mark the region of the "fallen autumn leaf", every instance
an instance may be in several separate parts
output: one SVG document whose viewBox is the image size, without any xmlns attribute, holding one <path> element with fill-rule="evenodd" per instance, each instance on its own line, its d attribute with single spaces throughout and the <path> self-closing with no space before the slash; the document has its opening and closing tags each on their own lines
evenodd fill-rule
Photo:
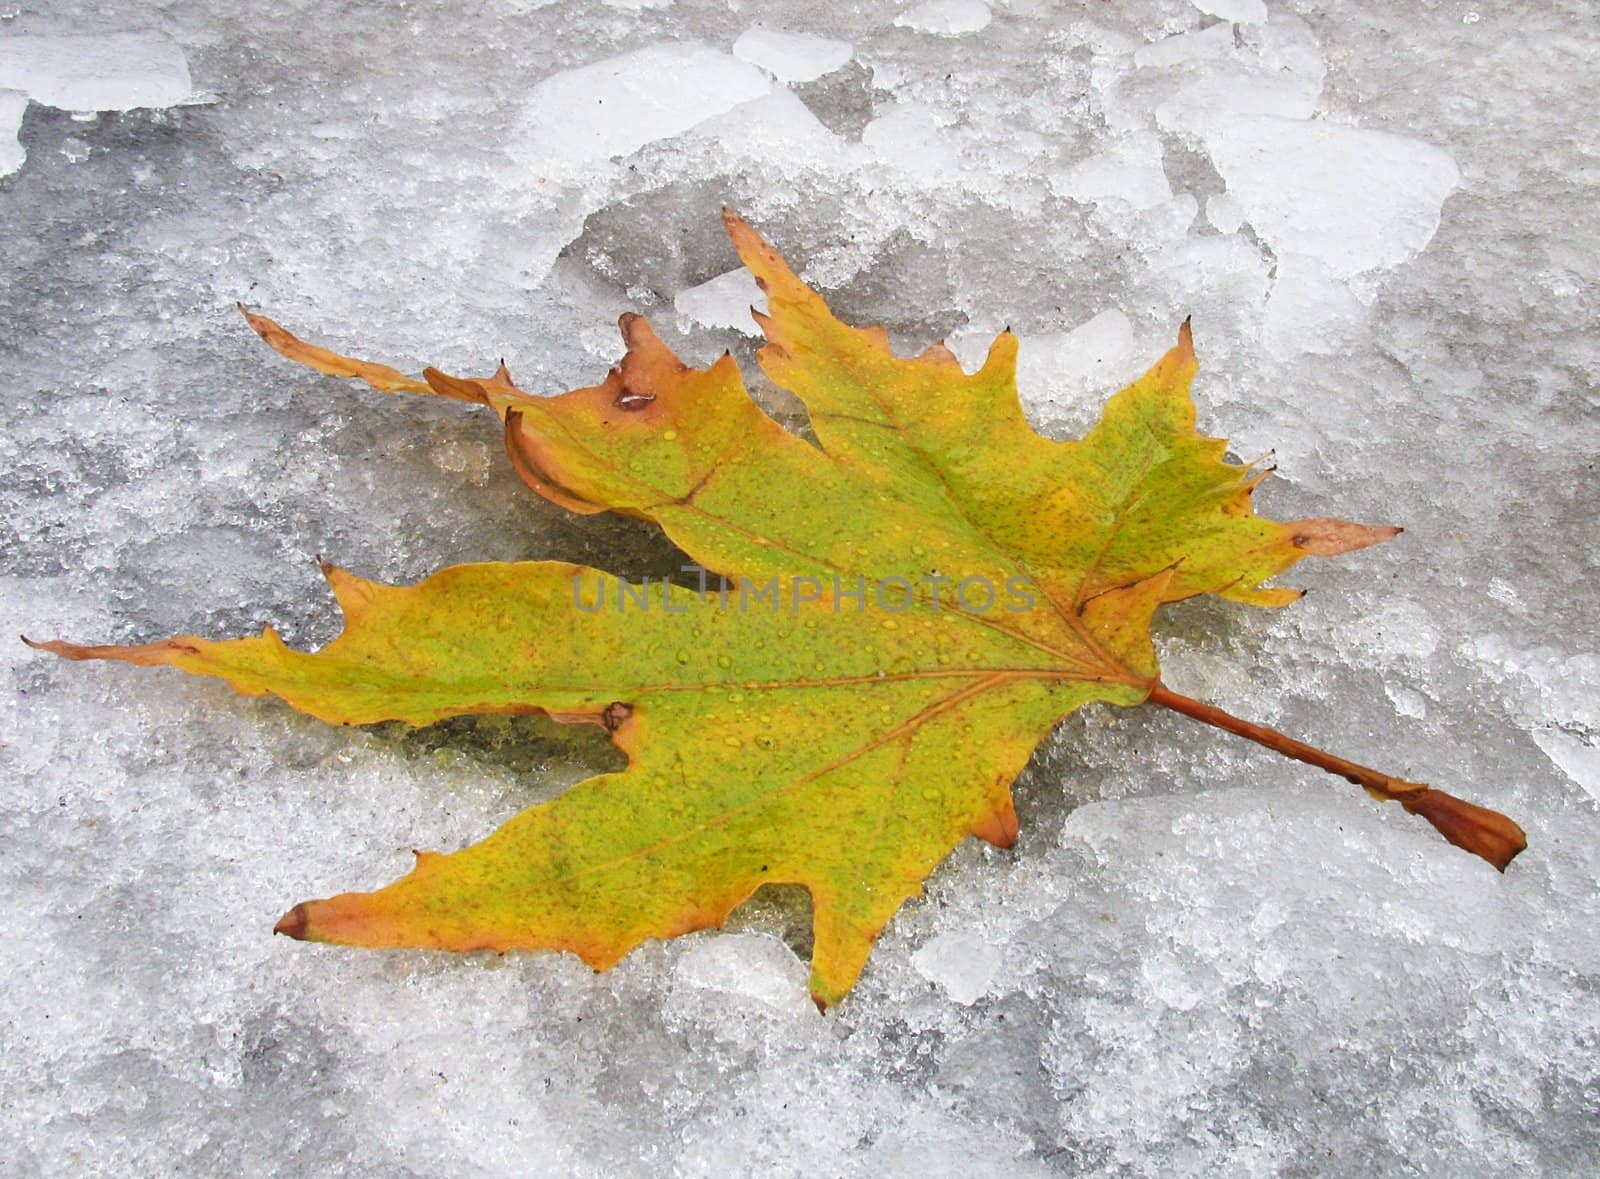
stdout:
<svg viewBox="0 0 1600 1179">
<path fill-rule="evenodd" d="M 428 368 L 420 379 L 304 343 L 264 316 L 244 313 L 266 342 L 295 361 L 387 391 L 431 393 L 493 408 L 518 474 L 541 495 L 576 512 L 618 511 L 653 521 L 708 574 L 700 588 L 625 585 L 596 570 L 556 562 L 456 565 L 410 588 L 382 585 L 324 566 L 346 621 L 343 633 L 315 654 L 289 650 L 274 633 L 219 642 L 186 636 L 132 648 L 32 642 L 68 659 L 111 659 L 221 677 L 247 695 L 272 694 L 329 723 L 430 722 L 458 714 L 535 712 L 603 724 L 630 763 L 517 815 L 484 841 L 454 854 L 419 853 L 412 873 L 384 889 L 295 905 L 276 928 L 297 938 L 359 946 L 569 950 L 603 970 L 642 941 L 716 925 L 764 883 L 803 884 L 814 903 L 813 998 L 826 1007 L 849 992 L 884 924 L 966 834 L 1008 847 L 1017 835 L 1010 785 L 1053 724 L 1085 702 L 1158 703 L 1339 775 L 1425 818 L 1452 842 L 1503 868 L 1526 844 L 1515 822 L 1437 790 L 1365 768 L 1173 692 L 1161 683 L 1148 626 L 1159 605 L 1205 593 L 1260 606 L 1286 605 L 1299 594 L 1261 584 L 1307 556 L 1332 556 L 1393 538 L 1398 529 L 1319 519 L 1280 523 L 1254 515 L 1250 495 L 1266 472 L 1226 461 L 1224 442 L 1197 433 L 1189 386 L 1197 368 L 1189 328 L 1145 376 L 1111 398 L 1098 425 L 1078 442 L 1049 441 L 1027 425 L 1015 390 L 1016 337 L 1003 332 L 972 376 L 939 344 L 910 360 L 893 356 L 884 330 L 846 327 L 747 224 L 725 213 L 735 247 L 768 295 L 762 368 L 806 403 L 817 444 L 788 433 L 753 404 L 729 355 L 703 371 L 684 367 L 639 316 L 622 317 L 627 354 L 601 385 L 546 399 L 517 389 L 503 366 L 489 378 L 456 378 Z"/>
</svg>

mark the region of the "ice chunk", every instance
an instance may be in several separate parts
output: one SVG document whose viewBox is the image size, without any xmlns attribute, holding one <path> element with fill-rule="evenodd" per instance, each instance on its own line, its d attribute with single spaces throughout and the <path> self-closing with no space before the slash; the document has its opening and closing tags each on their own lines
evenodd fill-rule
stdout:
<svg viewBox="0 0 1600 1179">
<path fill-rule="evenodd" d="M 1314 113 L 1327 71 L 1321 49 L 1309 25 L 1291 14 L 1278 13 L 1269 24 L 1238 30 L 1228 25 L 1215 25 L 1131 49 L 1133 72 L 1111 69 L 1111 62 L 1096 66 L 1095 81 L 1102 93 L 1109 124 L 1117 128 L 1148 127 L 1152 119 L 1163 130 L 1193 136 L 1197 125 L 1221 113 L 1268 114 L 1307 119 Z"/>
<path fill-rule="evenodd" d="M 1205 204 L 1205 211 L 1208 222 L 1221 233 L 1232 234 L 1240 228 L 1244 219 L 1244 213 L 1238 201 L 1226 193 L 1209 195 Z"/>
<path fill-rule="evenodd" d="M 1149 132 L 1137 132 L 1118 138 L 1110 149 L 1075 163 L 1051 179 L 1052 190 L 1063 196 L 1082 202 L 1122 201 L 1137 210 L 1147 209 L 1170 200 L 1173 194 L 1163 167 L 1161 145 L 1156 135 Z"/>
<path fill-rule="evenodd" d="M 770 94 L 745 103 L 703 122 L 686 138 L 693 139 L 701 149 L 722 159 L 737 157 L 756 167 L 781 156 L 790 169 L 837 166 L 843 161 L 845 141 L 828 129 L 792 91 L 780 86 Z"/>
<path fill-rule="evenodd" d="M 1268 300 L 1263 337 L 1270 353 L 1287 360 L 1301 353 L 1333 355 L 1362 330 L 1367 318 L 1366 306 L 1346 280 L 1317 257 L 1286 253 L 1277 258 L 1277 271 Z"/>
<path fill-rule="evenodd" d="M 679 293 L 674 300 L 674 306 L 679 314 L 703 326 L 714 328 L 731 328 L 755 336 L 761 334 L 751 315 L 752 307 L 765 313 L 767 306 L 766 297 L 747 268 L 741 267 Z"/>
<path fill-rule="evenodd" d="M 1600 655 L 1545 647 L 1519 649 L 1499 635 L 1485 635 L 1465 644 L 1465 654 L 1501 673 L 1509 673 L 1514 705 L 1539 748 L 1562 772 L 1600 801 L 1600 689 Z"/>
<path fill-rule="evenodd" d="M 1141 69 L 1155 68 L 1164 69 L 1199 61 L 1225 58 L 1233 53 L 1235 46 L 1233 31 L 1225 25 L 1215 25 L 1210 27 L 1169 37 L 1140 48 L 1134 54 L 1134 64 Z"/>
<path fill-rule="evenodd" d="M 680 983 L 696 988 L 713 990 L 749 998 L 779 1009 L 810 1010 L 804 964 L 776 937 L 753 933 L 725 933 L 705 936 L 687 948 L 677 963 L 676 976 Z"/>
<path fill-rule="evenodd" d="M 1307 119 L 1313 115 L 1322 75 L 1298 78 L 1291 75 L 1259 76 L 1252 71 L 1229 68 L 1210 72 L 1178 90 L 1172 98 L 1159 104 L 1155 111 L 1157 126 L 1166 131 L 1184 131 L 1203 124 L 1208 117 L 1221 113 L 1271 115 L 1294 119 Z"/>
<path fill-rule="evenodd" d="M 18 170 L 26 159 L 26 153 L 20 142 L 20 129 L 28 101 L 27 94 L 15 91 L 0 91 L 0 176 L 8 175 Z"/>
<path fill-rule="evenodd" d="M 954 141 L 944 130 L 950 116 L 927 104 L 915 102 L 898 103 L 866 126 L 860 142 L 878 162 L 889 165 L 909 178 L 928 185 L 950 184 L 959 181 L 963 173 Z"/>
<path fill-rule="evenodd" d="M 1584 736 L 1555 727 L 1541 727 L 1533 730 L 1532 734 L 1540 749 L 1570 778 L 1584 789 L 1600 803 L 1600 746 L 1595 745 L 1592 734 Z"/>
<path fill-rule="evenodd" d="M 551 75 L 535 85 L 526 105 L 526 130 L 518 149 L 543 176 L 578 176 L 607 159 L 630 154 L 649 143 L 679 135 L 702 122 L 771 91 L 771 82 L 754 66 L 700 43 L 659 44 Z"/>
<path fill-rule="evenodd" d="M 191 97 L 192 86 L 184 52 L 174 41 L 158 33 L 129 32 L 108 34 L 44 35 L 25 34 L 0 38 L 0 89 L 22 91 L 40 103 L 71 111 L 113 111 L 176 105 Z"/>
<path fill-rule="evenodd" d="M 1075 421 L 1074 409 L 1096 402 L 1135 377 L 1145 360 L 1134 346 L 1133 325 L 1123 313 L 1113 307 L 1071 330 L 1021 334 L 1016 357 L 1016 389 L 1028 416 L 1038 427 L 1069 420 L 1075 426 L 1086 426 L 1086 422 Z M 994 332 L 978 325 L 952 333 L 946 342 L 968 371 L 977 371 L 994 340 Z"/>
<path fill-rule="evenodd" d="M 1224 353 L 1238 349 L 1240 339 L 1257 339 L 1272 280 L 1268 261 L 1256 245 L 1237 235 L 1189 237 L 1151 256 L 1151 279 L 1164 299 L 1156 325 L 1169 331 L 1186 315 L 1196 314 L 1195 335 L 1203 367 L 1210 374 Z M 1147 361 L 1171 336 L 1141 342 Z M 1262 451 L 1276 445 L 1276 438 L 1260 447 Z M 1234 437 L 1242 441 L 1242 433 L 1236 429 Z"/>
<path fill-rule="evenodd" d="M 1222 115 L 1206 122 L 1200 134 L 1231 195 L 1255 230 L 1276 252 L 1313 258 L 1330 274 L 1342 277 L 1403 262 L 1425 247 L 1437 229 L 1443 202 L 1460 181 L 1458 169 L 1448 152 L 1415 138 L 1315 121 L 1259 116 Z"/>
<path fill-rule="evenodd" d="M 943 36 L 956 36 L 980 31 L 988 26 L 992 18 L 990 8 L 979 0 L 928 0 L 895 17 L 894 25 L 920 32 Z"/>
<path fill-rule="evenodd" d="M 1194 0 L 1195 7 L 1205 14 L 1215 16 L 1227 21 L 1244 24 L 1256 24 L 1265 22 L 1269 17 L 1264 0 Z"/>
<path fill-rule="evenodd" d="M 912 956 L 912 964 L 922 976 L 942 988 L 954 1002 L 970 1006 L 988 991 L 1000 966 L 1000 953 L 995 947 L 973 935 L 960 933 L 946 933 L 935 937 Z"/>
<path fill-rule="evenodd" d="M 736 58 L 762 68 L 784 82 L 802 82 L 816 79 L 845 65 L 854 54 L 851 43 L 805 33 L 793 33 L 755 27 L 746 31 L 735 42 L 731 50 Z"/>
<path fill-rule="evenodd" d="M 1029 335 L 1020 341 L 1017 375 L 1019 393 L 1025 406 L 1043 421 L 1058 420 L 1065 408 L 1093 396 L 1110 392 L 1128 375 L 1128 364 L 1134 360 L 1134 333 L 1129 319 L 1122 311 L 1110 308 L 1069 332 Z"/>
</svg>

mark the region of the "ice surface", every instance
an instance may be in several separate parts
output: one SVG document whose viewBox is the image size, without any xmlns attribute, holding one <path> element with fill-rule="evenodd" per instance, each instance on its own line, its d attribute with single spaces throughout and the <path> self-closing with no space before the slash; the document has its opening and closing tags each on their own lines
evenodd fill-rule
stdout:
<svg viewBox="0 0 1600 1179">
<path fill-rule="evenodd" d="M 1132 324 L 1123 312 L 1113 307 L 1066 332 L 1028 333 L 1021 336 L 1016 378 L 1020 395 L 1035 424 L 1044 428 L 1076 427 L 1081 431 L 1097 418 L 1106 388 L 1117 388 L 1138 376 L 1148 364 L 1137 352 Z M 974 328 L 953 334 L 947 342 L 969 372 L 981 367 L 995 336 L 992 332 Z"/>
<path fill-rule="evenodd" d="M 957 1175 L 1591 1174 L 1600 1155 L 1600 642 L 1600 365 L 1593 67 L 1600 31 L 1569 6 L 1356 5 L 1235 0 L 964 4 L 515 0 L 272 11 L 191 0 L 15 0 L 0 16 L 0 63 L 89 36 L 46 74 L 0 76 L 0 360 L 0 631 L 99 641 L 242 633 L 269 619 L 302 646 L 338 629 L 314 556 L 397 582 L 457 561 L 562 558 L 660 577 L 683 558 L 633 520 L 570 516 L 532 497 L 507 470 L 493 425 L 464 407 L 377 394 L 297 370 L 260 346 L 231 308 L 241 298 L 318 341 L 405 367 L 487 372 L 501 356 L 524 386 L 550 393 L 597 381 L 618 356 L 617 315 L 640 310 L 697 364 L 733 348 L 758 396 L 789 422 L 797 408 L 752 369 L 748 282 L 721 233 L 719 206 L 739 208 L 857 323 L 883 322 L 902 351 L 945 337 L 970 367 L 1008 325 L 1022 340 L 1019 381 L 1032 420 L 1063 437 L 1194 320 L 1200 420 L 1245 460 L 1276 453 L 1263 507 L 1280 518 L 1334 514 L 1406 526 L 1392 545 L 1294 571 L 1309 597 L 1279 612 L 1192 601 L 1163 611 L 1156 634 L 1171 685 L 1384 769 L 1432 781 L 1518 816 L 1533 844 L 1503 878 L 1357 790 L 1167 713 L 1095 709 L 1065 720 L 1016 786 L 1023 833 L 1010 853 L 965 843 L 887 929 L 850 1000 L 821 1018 L 805 998 L 806 898 L 766 892 L 717 932 L 645 947 L 603 976 L 562 955 L 363 954 L 272 939 L 270 924 L 293 901 L 382 883 L 407 869 L 412 848 L 459 848 L 521 809 L 621 761 L 599 731 L 500 717 L 408 730 L 338 730 L 181 675 L 55 662 L 14 645 L 0 696 L 0 984 L 6 999 L 0 1170 L 9 1175 Z"/>
<path fill-rule="evenodd" d="M 703 327 L 734 329 L 756 337 L 760 335 L 751 310 L 767 311 L 766 298 L 748 269 L 741 267 L 678 293 L 673 305 L 680 315 Z"/>
<path fill-rule="evenodd" d="M 19 137 L 12 138 L 20 130 L 28 100 L 75 112 L 120 111 L 171 106 L 193 98 L 186 58 L 180 46 L 160 33 L 124 33 L 67 35 L 26 34 L 0 37 L 0 177 L 19 170 L 27 155 Z"/>
<path fill-rule="evenodd" d="M 120 32 L 104 34 L 0 36 L 0 88 L 25 92 L 36 101 L 70 111 L 119 111 L 172 106 L 191 97 L 190 74 L 182 47 L 167 37 L 157 33 Z"/>
<path fill-rule="evenodd" d="M 1201 12 L 1230 21 L 1249 24 L 1264 23 L 1268 18 L 1268 11 L 1264 0 L 1194 0 L 1195 5 Z"/>
<path fill-rule="evenodd" d="M 519 146 L 531 166 L 542 175 L 564 176 L 585 171 L 596 161 L 628 155 L 649 143 L 675 136 L 703 121 L 768 92 L 770 84 L 760 71 L 722 51 L 691 43 L 655 45 L 595 63 L 558 72 L 533 86 L 528 99 L 526 137 Z"/>
<path fill-rule="evenodd" d="M 832 72 L 849 62 L 853 54 L 851 43 L 806 33 L 797 33 L 754 27 L 741 34 L 733 44 L 732 51 L 735 57 L 760 67 L 784 82 L 808 82 Z"/>
<path fill-rule="evenodd" d="M 1052 188 L 1057 194 L 1080 203 L 1122 202 L 1135 210 L 1146 210 L 1170 201 L 1174 196 L 1163 165 L 1163 151 L 1158 137 L 1153 132 L 1137 132 L 1118 138 L 1109 150 L 1077 161 L 1063 168 L 1052 180 Z"/>
<path fill-rule="evenodd" d="M 912 964 L 923 977 L 939 985 L 954 1002 L 968 1006 L 976 1002 L 986 994 L 1001 964 L 1001 956 L 995 947 L 973 935 L 958 933 L 945 933 L 932 938 L 911 957 Z"/>
<path fill-rule="evenodd" d="M 1206 148 L 1233 197 L 1258 234 L 1278 253 L 1312 258 L 1331 274 L 1346 277 L 1377 267 L 1395 266 L 1422 249 L 1437 230 L 1442 204 L 1460 180 L 1456 165 L 1446 152 L 1413 138 L 1310 120 L 1293 120 L 1267 116 L 1233 115 L 1210 119 L 1200 133 Z"/>
<path fill-rule="evenodd" d="M 19 91 L 0 90 L 0 176 L 8 175 L 20 168 L 26 157 L 19 135 L 25 111 L 29 100 L 27 94 Z"/>
<path fill-rule="evenodd" d="M 957 36 L 981 31 L 989 25 L 992 15 L 989 6 L 979 0 L 925 0 L 895 18 L 894 24 L 921 32 L 943 36 Z"/>
</svg>

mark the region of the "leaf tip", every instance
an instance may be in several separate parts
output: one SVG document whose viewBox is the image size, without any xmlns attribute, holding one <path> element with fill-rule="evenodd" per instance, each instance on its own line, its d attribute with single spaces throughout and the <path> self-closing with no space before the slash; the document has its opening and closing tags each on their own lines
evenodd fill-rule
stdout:
<svg viewBox="0 0 1600 1179">
<path fill-rule="evenodd" d="M 25 635 L 20 635 L 22 642 L 31 649 L 50 653 L 67 660 L 78 661 L 96 658 L 96 649 L 60 640 L 34 640 Z"/>
<path fill-rule="evenodd" d="M 274 933 L 283 935 L 299 940 L 308 940 L 308 932 L 309 924 L 307 903 L 298 903 L 282 917 L 274 926 Z"/>
<path fill-rule="evenodd" d="M 1396 526 L 1378 526 L 1366 525 L 1330 518 L 1318 518 L 1297 521 L 1290 525 L 1293 531 L 1291 542 L 1294 547 L 1311 556 L 1332 556 L 1354 551 L 1392 540 L 1404 530 Z"/>
<path fill-rule="evenodd" d="M 970 828 L 972 834 L 1002 850 L 1014 847 L 1020 830 L 1014 806 L 1008 796 L 1003 804 L 974 822 Z"/>
<path fill-rule="evenodd" d="M 1176 348 L 1179 359 L 1185 363 L 1194 363 L 1196 358 L 1194 350 L 1191 317 L 1186 317 L 1180 326 Z"/>
<path fill-rule="evenodd" d="M 736 251 L 749 266 L 752 254 L 772 253 L 771 247 L 749 224 L 743 217 L 727 205 L 720 210 L 725 229 Z M 749 267 L 757 273 L 757 281 L 761 280 L 760 273 L 754 265 Z"/>
<path fill-rule="evenodd" d="M 253 312 L 241 301 L 236 303 L 236 307 L 252 329 L 265 340 L 276 348 L 273 339 L 274 333 L 285 334 L 281 326 L 266 316 Z"/>
</svg>

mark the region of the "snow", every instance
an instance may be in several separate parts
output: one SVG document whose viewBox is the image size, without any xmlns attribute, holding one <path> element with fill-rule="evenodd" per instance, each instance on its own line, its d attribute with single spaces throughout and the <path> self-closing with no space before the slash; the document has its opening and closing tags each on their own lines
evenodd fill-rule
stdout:
<svg viewBox="0 0 1600 1179">
<path fill-rule="evenodd" d="M 723 930 L 644 947 L 601 976 L 568 956 L 363 953 L 273 939 L 270 924 L 293 901 L 382 883 L 407 869 L 412 848 L 456 848 L 620 759 L 599 731 L 519 718 L 344 731 L 176 673 L 59 662 L 14 644 L 0 671 L 0 985 L 6 997 L 0 1152 L 6 1174 L 955 1175 L 1587 1174 L 1600 1154 L 1600 895 L 1600 517 L 1592 466 L 1600 447 L 1600 222 L 1585 85 L 1600 33 L 1560 9 L 1148 0 L 1103 4 L 507 0 L 273 14 L 194 0 L 18 0 L 0 14 L 0 364 L 0 630 L 99 642 L 245 633 L 270 620 L 300 646 L 326 641 L 339 625 L 314 556 L 397 582 L 464 560 L 571 559 L 658 577 L 682 558 L 638 521 L 563 513 L 517 483 L 493 425 L 465 406 L 377 394 L 294 368 L 261 346 L 232 308 L 242 298 L 319 343 L 404 367 L 487 373 L 501 357 L 524 386 L 549 394 L 597 381 L 618 356 L 617 316 L 639 310 L 695 364 L 732 349 L 762 402 L 792 425 L 796 406 L 754 370 L 753 286 L 722 237 L 718 208 L 737 207 L 856 323 L 883 322 L 903 353 L 944 337 L 970 369 L 1006 326 L 1020 337 L 1019 385 L 1031 420 L 1058 438 L 1077 432 L 1194 317 L 1200 424 L 1279 468 L 1258 494 L 1277 518 L 1335 515 L 1406 526 L 1393 544 L 1293 571 L 1307 598 L 1277 612 L 1196 600 L 1163 611 L 1156 642 L 1171 685 L 1364 762 L 1437 784 L 1518 817 L 1533 842 L 1503 877 L 1357 789 L 1163 711 L 1095 709 L 1065 719 L 1018 782 L 1019 846 L 962 845 L 882 935 L 856 992 L 823 1018 L 805 996 L 806 898 L 764 891 Z"/>
</svg>

